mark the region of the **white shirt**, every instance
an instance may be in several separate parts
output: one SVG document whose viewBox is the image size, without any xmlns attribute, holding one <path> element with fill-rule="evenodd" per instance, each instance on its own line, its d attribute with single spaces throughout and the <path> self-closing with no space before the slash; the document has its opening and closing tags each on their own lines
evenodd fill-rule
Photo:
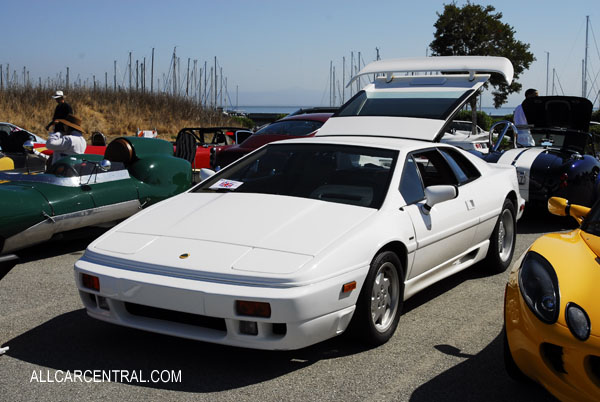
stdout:
<svg viewBox="0 0 600 402">
<path fill-rule="evenodd" d="M 515 125 L 519 126 L 522 125 L 527 125 L 528 123 L 522 107 L 522 104 L 519 104 L 515 109 L 513 118 Z"/>
<path fill-rule="evenodd" d="M 59 132 L 57 132 L 50 134 L 46 143 L 46 147 L 54 152 L 53 154 L 52 163 L 54 163 L 63 157 L 75 154 L 84 154 L 87 145 L 85 140 L 77 130 L 72 132 L 80 135 L 63 135 Z"/>
</svg>

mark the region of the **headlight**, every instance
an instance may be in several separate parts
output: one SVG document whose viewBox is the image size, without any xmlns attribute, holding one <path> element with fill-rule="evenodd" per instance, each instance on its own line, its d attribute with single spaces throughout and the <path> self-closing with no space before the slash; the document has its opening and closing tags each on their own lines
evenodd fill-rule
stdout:
<svg viewBox="0 0 600 402">
<path fill-rule="evenodd" d="M 569 302 L 566 307 L 566 319 L 568 327 L 573 335 L 579 340 L 584 341 L 589 337 L 590 333 L 590 327 L 591 327 L 589 318 L 583 308 L 572 302 Z"/>
<path fill-rule="evenodd" d="M 526 303 L 533 313 L 543 322 L 549 324 L 553 324 L 557 319 L 559 314 L 560 300 L 557 276 L 551 264 L 544 258 L 540 255 L 534 252 L 528 252 L 524 259 L 519 272 L 519 286 L 524 299 Z"/>
</svg>

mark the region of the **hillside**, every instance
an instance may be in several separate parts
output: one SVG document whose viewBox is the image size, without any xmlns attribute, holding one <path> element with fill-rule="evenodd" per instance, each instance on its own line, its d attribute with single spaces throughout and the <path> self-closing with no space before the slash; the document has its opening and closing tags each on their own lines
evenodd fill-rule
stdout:
<svg viewBox="0 0 600 402">
<path fill-rule="evenodd" d="M 66 100 L 73 108 L 76 115 L 82 119 L 82 125 L 88 135 L 95 131 L 99 131 L 111 138 L 123 135 L 135 135 L 137 129 L 157 129 L 160 138 L 171 140 L 182 127 L 239 124 L 215 110 L 203 108 L 191 100 L 162 93 L 156 94 L 122 91 L 109 91 L 86 89 L 72 89 L 65 92 Z M 51 97 L 53 90 L 35 88 L 12 88 L 0 90 L 0 121 L 10 122 L 46 137 L 45 126 L 52 118 L 56 103 Z"/>
</svg>

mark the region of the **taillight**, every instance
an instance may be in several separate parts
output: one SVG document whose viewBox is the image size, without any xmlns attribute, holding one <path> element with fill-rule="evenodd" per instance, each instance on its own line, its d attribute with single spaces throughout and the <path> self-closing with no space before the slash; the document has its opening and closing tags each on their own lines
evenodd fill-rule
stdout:
<svg viewBox="0 0 600 402">
<path fill-rule="evenodd" d="M 566 188 L 568 185 L 568 174 L 566 173 L 562 173 L 560 177 L 560 188 Z"/>
</svg>

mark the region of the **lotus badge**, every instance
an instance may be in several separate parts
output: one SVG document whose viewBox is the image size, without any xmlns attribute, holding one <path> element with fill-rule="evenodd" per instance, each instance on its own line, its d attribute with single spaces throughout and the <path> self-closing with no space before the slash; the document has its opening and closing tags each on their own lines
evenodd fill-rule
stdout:
<svg viewBox="0 0 600 402">
<path fill-rule="evenodd" d="M 189 257 L 189 253 L 185 253 L 183 254 L 182 254 L 178 257 L 181 259 L 185 259 Z"/>
</svg>

